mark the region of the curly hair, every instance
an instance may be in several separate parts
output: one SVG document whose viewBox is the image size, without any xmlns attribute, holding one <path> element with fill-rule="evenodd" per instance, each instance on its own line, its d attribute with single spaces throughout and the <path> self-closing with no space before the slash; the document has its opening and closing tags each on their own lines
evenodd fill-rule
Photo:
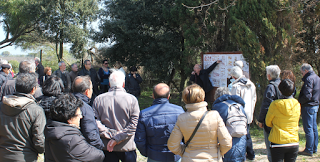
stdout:
<svg viewBox="0 0 320 162">
<path fill-rule="evenodd" d="M 21 73 L 17 76 L 15 86 L 17 92 L 29 94 L 33 89 L 35 86 L 36 88 L 38 84 L 37 81 L 38 75 L 34 73 Z"/>
<path fill-rule="evenodd" d="M 51 76 L 53 77 L 49 77 L 47 80 L 46 79 L 42 88 L 42 93 L 46 96 L 57 96 L 63 93 L 64 89 L 64 85 L 62 81 L 59 77 L 55 76 Z"/>
<path fill-rule="evenodd" d="M 53 120 L 61 122 L 68 123 L 68 120 L 76 116 L 76 113 L 77 109 L 83 106 L 83 102 L 79 99 L 74 96 L 73 94 L 70 93 L 66 94 L 58 95 L 56 99 L 52 101 L 52 105 L 50 108 L 50 115 L 52 119 Z"/>
</svg>

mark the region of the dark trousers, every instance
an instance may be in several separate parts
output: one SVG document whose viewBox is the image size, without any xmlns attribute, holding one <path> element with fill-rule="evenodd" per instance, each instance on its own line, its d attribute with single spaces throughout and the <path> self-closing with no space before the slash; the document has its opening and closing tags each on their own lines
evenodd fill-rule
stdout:
<svg viewBox="0 0 320 162">
<path fill-rule="evenodd" d="M 247 146 L 246 148 L 247 156 L 250 160 L 251 159 L 255 158 L 255 153 L 253 149 L 253 146 L 251 136 L 249 131 L 250 129 L 250 124 L 248 124 L 247 127 L 247 136 L 246 134 L 247 142 Z"/>
<path fill-rule="evenodd" d="M 122 152 L 114 152 L 116 151 L 110 152 L 106 150 L 103 150 L 104 154 L 105 154 L 105 158 L 103 162 L 119 162 L 120 159 L 121 161 L 122 162 L 136 162 L 137 156 L 135 149 L 134 151 Z"/>
<path fill-rule="evenodd" d="M 298 144 L 297 146 L 284 147 L 270 148 L 271 152 L 272 160 L 272 162 L 284 162 L 282 161 L 289 162 L 295 162 L 298 154 L 299 148 Z"/>
</svg>

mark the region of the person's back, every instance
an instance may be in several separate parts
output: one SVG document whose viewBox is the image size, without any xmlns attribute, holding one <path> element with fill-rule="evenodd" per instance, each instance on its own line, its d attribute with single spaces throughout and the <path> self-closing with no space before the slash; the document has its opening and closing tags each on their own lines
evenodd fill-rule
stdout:
<svg viewBox="0 0 320 162">
<path fill-rule="evenodd" d="M 37 84 L 36 80 L 36 76 L 32 74 L 20 74 L 17 79 L 17 84 L 19 84 L 17 91 L 23 92 L 21 93 L 17 92 L 13 95 L 4 96 L 2 103 L 0 105 L 0 162 L 23 161 L 37 161 L 38 154 L 44 152 L 44 137 L 43 132 L 46 121 L 43 109 L 37 105 L 33 96 L 31 95 L 35 92 L 35 88 Z M 32 84 L 25 87 L 20 85 L 25 85 L 24 80 L 28 84 Z M 32 90 L 29 89 L 33 86 Z M 30 90 L 32 92 L 26 92 Z"/>
<path fill-rule="evenodd" d="M 234 95 L 225 94 L 217 98 L 213 104 L 212 109 L 218 111 L 225 124 L 226 124 L 228 118 L 229 108 L 228 104 L 240 104 L 241 106 L 239 107 L 242 112 L 245 113 L 243 106 L 245 104 L 241 97 Z M 246 146 L 246 135 L 241 136 L 243 137 L 232 137 L 232 147 L 225 155 L 223 159 L 224 162 L 234 162 L 243 161 L 245 160 Z M 220 90 L 219 87 L 216 92 Z M 225 88 L 226 91 L 229 88 Z M 238 151 L 235 150 L 240 150 Z"/>
<path fill-rule="evenodd" d="M 155 86 L 153 96 L 161 96 L 161 98 L 156 97 L 151 106 L 145 109 L 140 112 L 139 121 L 136 132 L 135 136 L 135 140 L 137 147 L 142 155 L 147 157 L 152 160 L 159 161 L 169 162 L 170 161 L 177 161 L 180 159 L 180 155 L 175 155 L 168 150 L 167 143 L 169 136 L 173 129 L 179 115 L 185 112 L 182 107 L 169 103 L 169 88 L 165 83 L 161 83 Z M 161 94 L 161 90 L 167 88 L 167 92 Z"/>
<path fill-rule="evenodd" d="M 226 128 L 222 119 L 217 111 L 209 111 L 203 120 L 194 136 L 183 154 L 180 143 L 183 138 L 185 143 L 190 137 L 196 126 L 205 112 L 207 111 L 207 103 L 203 101 L 204 99 L 204 91 L 197 85 L 192 85 L 183 90 L 183 99 L 186 105 L 187 112 L 180 115 L 172 132 L 168 141 L 168 148 L 174 153 L 182 156 L 182 162 L 187 161 L 198 161 L 202 160 L 211 161 L 216 161 L 221 160 L 221 157 L 231 148 L 232 144 L 232 139 Z M 197 95 L 197 88 L 202 90 L 201 95 Z M 197 102 L 189 102 L 189 100 L 194 100 L 198 98 Z"/>
</svg>

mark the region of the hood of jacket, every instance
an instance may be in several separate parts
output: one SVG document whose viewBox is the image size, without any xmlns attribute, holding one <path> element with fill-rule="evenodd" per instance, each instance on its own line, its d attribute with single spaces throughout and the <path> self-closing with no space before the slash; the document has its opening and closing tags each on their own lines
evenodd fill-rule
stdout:
<svg viewBox="0 0 320 162">
<path fill-rule="evenodd" d="M 90 103 L 91 99 L 85 95 L 81 93 L 73 93 L 75 97 L 79 98 L 80 99 L 84 102 L 90 105 Z"/>
<path fill-rule="evenodd" d="M 55 121 L 51 121 L 46 125 L 44 133 L 46 138 L 46 140 L 58 140 L 67 135 L 70 135 L 81 134 L 79 129 L 66 123 Z"/>
<path fill-rule="evenodd" d="M 244 101 L 240 96 L 236 95 L 225 95 L 221 96 L 217 99 L 214 101 L 213 105 L 214 105 L 216 104 L 227 100 L 231 100 L 242 105 L 243 107 L 245 106 L 245 102 Z"/>
<path fill-rule="evenodd" d="M 18 114 L 22 111 L 26 109 L 26 106 L 30 104 L 35 103 L 35 99 L 32 95 L 28 94 L 20 93 L 15 93 L 14 95 L 10 95 L 4 96 L 2 102 L 3 106 L 1 107 L 1 111 L 5 114 L 9 116 L 13 116 Z"/>
<path fill-rule="evenodd" d="M 232 85 L 236 84 L 240 84 L 247 87 L 251 87 L 252 85 L 250 81 L 243 75 L 237 79 L 233 82 L 232 81 Z"/>
<path fill-rule="evenodd" d="M 207 102 L 203 101 L 198 103 L 186 104 L 185 106 L 188 112 L 192 111 L 196 111 L 198 110 L 203 111 L 207 111 L 207 107 L 206 106 L 208 105 Z"/>
<path fill-rule="evenodd" d="M 292 98 L 286 99 L 284 99 L 276 100 L 274 104 L 278 108 L 279 112 L 285 116 L 291 116 L 296 113 L 297 109 L 296 110 L 297 105 L 301 104 L 295 100 L 295 99 L 291 97 Z M 300 109 L 299 110 L 300 112 Z"/>
</svg>

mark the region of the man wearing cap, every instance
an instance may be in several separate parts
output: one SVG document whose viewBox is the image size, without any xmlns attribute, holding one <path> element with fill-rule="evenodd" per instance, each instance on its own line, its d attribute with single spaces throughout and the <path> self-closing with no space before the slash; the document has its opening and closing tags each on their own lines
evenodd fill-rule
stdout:
<svg viewBox="0 0 320 162">
<path fill-rule="evenodd" d="M 255 108 L 256 101 L 257 99 L 256 92 L 256 88 L 254 84 L 244 75 L 243 76 L 243 72 L 241 68 L 237 66 L 234 66 L 231 70 L 230 74 L 233 79 L 235 79 L 235 81 L 230 85 L 232 85 L 231 94 L 240 96 L 245 102 L 245 104 L 244 109 L 247 116 L 248 121 L 247 134 L 247 146 L 246 150 L 247 154 L 247 158 L 250 160 L 254 160 L 255 156 L 255 154 L 253 149 L 252 140 L 249 132 L 250 124 L 251 124 L 253 120 L 253 116 Z"/>
<path fill-rule="evenodd" d="M 11 74 L 10 73 L 10 68 L 11 68 L 9 64 L 2 64 L 1 66 L 2 70 L 0 72 L 0 87 L 8 80 L 13 80 L 13 78 Z"/>
</svg>

